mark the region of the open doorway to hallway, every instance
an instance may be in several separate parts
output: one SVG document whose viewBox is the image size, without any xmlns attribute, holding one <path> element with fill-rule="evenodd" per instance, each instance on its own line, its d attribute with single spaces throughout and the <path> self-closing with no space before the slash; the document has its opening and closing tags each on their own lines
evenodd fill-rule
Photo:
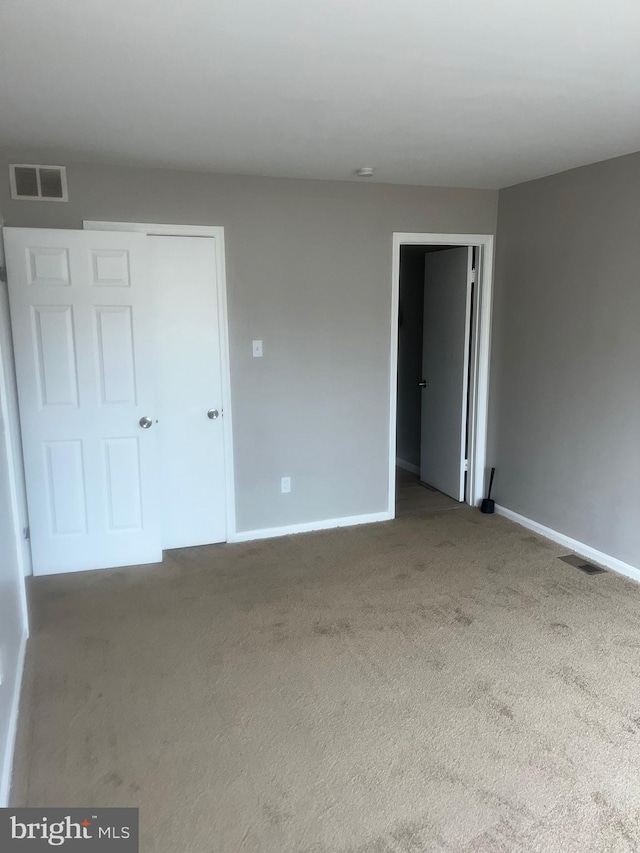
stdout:
<svg viewBox="0 0 640 853">
<path fill-rule="evenodd" d="M 473 359 L 473 330 L 477 249 L 471 246 L 439 245 L 406 245 L 400 247 L 399 285 L 396 449 L 396 515 L 405 516 L 458 507 L 469 499 L 468 481 L 470 389 L 470 372 Z"/>
<path fill-rule="evenodd" d="M 449 431 L 441 429 L 437 441 L 430 440 L 429 472 L 425 475 L 423 464 L 423 442 L 421 437 L 420 462 L 412 462 L 418 469 L 421 480 L 447 493 L 458 502 L 465 500 L 470 506 L 478 506 L 484 496 L 487 479 L 486 472 L 489 373 L 490 357 L 494 236 L 488 234 L 394 232 L 392 244 L 392 279 L 390 311 L 390 349 L 388 485 L 388 517 L 396 516 L 397 434 L 399 333 L 407 318 L 416 318 L 416 307 L 403 305 L 400 312 L 400 279 L 401 253 L 404 247 L 421 246 L 425 249 L 435 247 L 441 251 L 424 251 L 426 280 L 426 265 L 446 256 L 449 249 L 461 251 L 466 259 L 468 272 L 474 276 L 472 311 L 468 280 L 455 290 L 457 297 L 451 301 L 459 307 L 443 310 L 452 296 L 451 288 L 443 282 L 433 299 L 433 314 L 440 312 L 430 331 L 438 374 L 427 377 L 416 377 L 443 393 L 449 390 L 459 406 L 459 419 L 455 428 Z M 451 453 L 451 447 L 456 447 L 457 468 L 447 467 L 448 475 L 457 474 L 457 491 L 445 482 L 437 470 Z M 468 359 L 468 371 L 460 362 L 456 368 L 458 378 L 454 382 L 444 378 L 453 362 L 443 356 L 450 351 Z M 427 290 L 423 292 L 422 308 L 423 342 L 425 317 L 432 312 L 425 311 Z M 433 394 L 428 399 L 440 405 L 446 397 Z M 467 426 L 461 415 L 465 402 L 468 413 Z M 459 386 L 459 374 L 467 385 L 467 391 Z M 425 418 L 421 403 L 421 436 Z M 466 319 L 458 305 L 465 303 Z M 469 330 L 468 349 L 464 342 Z M 454 423 L 453 417 L 445 423 Z"/>
</svg>

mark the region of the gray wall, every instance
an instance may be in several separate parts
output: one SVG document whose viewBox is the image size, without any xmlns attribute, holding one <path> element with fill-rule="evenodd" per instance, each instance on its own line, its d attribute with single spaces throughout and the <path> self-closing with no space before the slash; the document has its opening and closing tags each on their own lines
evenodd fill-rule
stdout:
<svg viewBox="0 0 640 853">
<path fill-rule="evenodd" d="M 397 458 L 419 467 L 420 461 L 421 427 L 421 390 L 418 385 L 422 377 L 422 347 L 423 325 L 424 283 L 424 266 L 425 248 L 412 246 L 401 248 L 399 301 L 402 319 L 398 336 L 398 388 L 397 411 Z"/>
<path fill-rule="evenodd" d="M 16 492 L 19 530 L 22 531 L 29 526 L 23 463 L 17 389 L 10 319 L 8 289 L 6 283 L 0 281 L 0 348 L 3 354 L 3 370 L 7 400 L 8 419 L 7 426 L 10 435 L 12 451 L 12 462 L 16 477 Z M 25 574 L 31 574 L 31 553 L 28 540 L 22 537 L 19 544 Z M 4 266 L 2 240 L 0 234 L 0 266 Z"/>
<path fill-rule="evenodd" d="M 497 467 L 494 496 L 498 503 L 632 565 L 640 564 L 640 156 L 634 154 L 509 188 L 500 193 L 491 383 L 490 457 Z"/>
<path fill-rule="evenodd" d="M 8 226 L 81 228 L 83 219 L 210 224 L 225 227 L 229 305 L 238 530 L 250 530 L 383 511 L 387 506 L 391 265 L 393 231 L 461 232 L 495 233 L 497 192 L 270 179 L 67 163 L 70 203 L 10 202 L 6 162 L 65 162 L 39 154 L 14 150 L 0 157 L 0 200 Z M 251 359 L 251 339 L 264 339 L 264 359 Z M 280 495 L 279 486 L 281 475 L 292 476 L 292 494 Z"/>
<path fill-rule="evenodd" d="M 5 369 L 10 367 L 10 356 L 0 327 L 0 648 L 2 652 L 3 681 L 0 685 L 0 807 L 7 804 L 11 752 L 13 745 L 13 713 L 20 688 L 20 654 L 27 627 L 23 605 L 24 581 L 19 561 L 19 549 L 21 545 L 17 535 L 18 521 L 14 513 L 12 454 L 10 436 L 8 389 L 5 380 Z M 2 265 L 2 248 L 0 244 L 0 265 Z M 0 282 L 0 289 L 7 287 Z"/>
</svg>

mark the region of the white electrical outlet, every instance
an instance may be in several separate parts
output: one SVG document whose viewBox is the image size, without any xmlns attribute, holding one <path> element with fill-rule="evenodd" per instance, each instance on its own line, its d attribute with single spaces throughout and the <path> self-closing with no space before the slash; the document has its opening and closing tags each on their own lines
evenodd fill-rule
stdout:
<svg viewBox="0 0 640 853">
<path fill-rule="evenodd" d="M 281 491 L 283 494 L 291 492 L 291 477 L 281 477 Z"/>
<path fill-rule="evenodd" d="M 263 344 L 262 340 L 252 340 L 252 353 L 254 358 L 261 358 L 263 355 Z"/>
</svg>

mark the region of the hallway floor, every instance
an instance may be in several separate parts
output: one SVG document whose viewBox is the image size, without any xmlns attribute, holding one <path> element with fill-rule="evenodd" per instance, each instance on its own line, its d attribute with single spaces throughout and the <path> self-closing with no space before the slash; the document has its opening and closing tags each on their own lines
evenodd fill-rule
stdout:
<svg viewBox="0 0 640 853">
<path fill-rule="evenodd" d="M 463 507 L 407 514 L 395 521 L 242 544 L 169 551 L 161 565 L 36 579 L 30 583 L 34 631 L 29 646 L 13 792 L 13 805 L 139 806 L 143 853 L 533 853 L 617 853 L 640 849 L 640 587 L 612 573 L 588 576 L 557 559 L 563 549 L 503 519 Z"/>
<path fill-rule="evenodd" d="M 419 517 L 434 511 L 461 508 L 465 504 L 458 502 L 452 498 L 428 486 L 422 485 L 417 475 L 398 467 L 396 471 L 396 518 Z"/>
</svg>

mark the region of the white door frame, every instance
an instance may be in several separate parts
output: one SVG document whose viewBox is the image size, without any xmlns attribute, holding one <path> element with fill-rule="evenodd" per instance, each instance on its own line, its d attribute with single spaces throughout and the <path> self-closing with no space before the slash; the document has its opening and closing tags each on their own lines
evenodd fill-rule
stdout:
<svg viewBox="0 0 640 853">
<path fill-rule="evenodd" d="M 469 421 L 468 474 L 465 501 L 472 506 L 478 505 L 484 495 L 485 480 L 491 331 L 493 288 L 494 236 L 485 234 L 450 234 L 393 232 L 391 323 L 390 379 L 389 473 L 389 518 L 395 518 L 396 486 L 397 376 L 398 364 L 398 328 L 400 272 L 400 252 L 403 245 L 435 245 L 472 246 L 477 248 L 475 306 L 473 324 L 468 417 Z"/>
<path fill-rule="evenodd" d="M 218 306 L 220 322 L 220 335 L 222 378 L 223 433 L 225 460 L 226 528 L 226 541 L 234 541 L 236 532 L 235 493 L 231 391 L 227 297 L 224 228 L 217 226 L 185 225 L 84 220 L 83 225 L 84 230 L 130 231 L 140 232 L 151 236 L 173 236 L 214 237 L 217 243 L 216 260 L 216 277 L 218 284 Z"/>
</svg>

